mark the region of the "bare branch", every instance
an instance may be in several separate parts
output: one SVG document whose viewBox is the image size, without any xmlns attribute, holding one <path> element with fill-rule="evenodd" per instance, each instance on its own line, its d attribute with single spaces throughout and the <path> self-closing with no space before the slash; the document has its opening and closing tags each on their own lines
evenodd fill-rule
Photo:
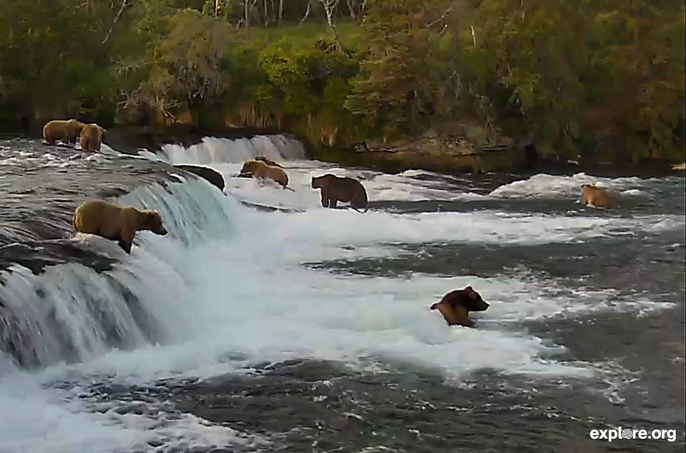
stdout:
<svg viewBox="0 0 686 453">
<path fill-rule="evenodd" d="M 121 16 L 125 8 L 130 5 L 127 0 L 122 0 L 122 3 L 120 8 L 114 19 L 110 28 L 108 32 L 103 40 L 101 44 L 105 44 L 109 39 L 113 30 L 115 25 Z"/>
<path fill-rule="evenodd" d="M 452 6 L 452 5 L 445 10 L 439 18 L 432 22 L 428 24 L 426 24 L 426 27 L 429 28 L 438 23 L 443 21 L 447 15 L 451 12 Z"/>
<path fill-rule="evenodd" d="M 308 0 L 307 7 L 303 17 L 300 22 L 300 26 L 301 25 L 306 21 L 310 14 L 311 10 L 311 4 L 312 0 Z"/>
</svg>

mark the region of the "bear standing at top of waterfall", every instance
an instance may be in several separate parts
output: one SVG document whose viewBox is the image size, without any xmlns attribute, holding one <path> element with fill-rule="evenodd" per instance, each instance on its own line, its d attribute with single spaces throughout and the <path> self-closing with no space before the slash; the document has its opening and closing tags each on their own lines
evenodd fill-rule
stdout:
<svg viewBox="0 0 686 453">
<path fill-rule="evenodd" d="M 102 137 L 107 130 L 94 123 L 92 123 L 84 126 L 81 132 L 80 143 L 83 152 L 93 152 L 100 151 L 102 142 Z"/>
<path fill-rule="evenodd" d="M 77 232 L 97 235 L 112 240 L 117 240 L 118 244 L 126 253 L 130 254 L 133 240 L 136 232 L 148 230 L 158 235 L 166 235 L 167 231 L 163 225 L 160 214 L 153 210 L 139 210 L 130 206 L 118 206 L 103 200 L 91 200 L 83 203 L 74 211 L 73 224 Z"/>
<path fill-rule="evenodd" d="M 278 183 L 285 189 L 289 181 L 287 174 L 281 167 L 271 166 L 260 160 L 249 160 L 244 163 L 239 176 L 249 176 L 258 179 L 270 179 Z"/>
<path fill-rule="evenodd" d="M 84 128 L 85 124 L 74 119 L 68 120 L 54 120 L 50 121 L 44 125 L 43 132 L 44 138 L 48 144 L 54 144 L 58 139 L 66 143 L 75 143 L 77 138 Z"/>
</svg>

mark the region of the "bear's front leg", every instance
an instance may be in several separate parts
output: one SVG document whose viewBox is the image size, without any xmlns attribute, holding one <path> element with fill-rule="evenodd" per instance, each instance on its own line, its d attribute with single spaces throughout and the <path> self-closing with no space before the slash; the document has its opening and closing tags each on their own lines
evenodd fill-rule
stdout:
<svg viewBox="0 0 686 453">
<path fill-rule="evenodd" d="M 128 254 L 130 254 L 135 233 L 135 231 L 131 232 L 130 228 L 126 227 L 120 235 L 118 243 L 121 248 Z"/>
<path fill-rule="evenodd" d="M 333 209 L 335 209 L 337 206 L 337 201 L 339 201 L 335 198 L 330 198 L 329 201 L 329 207 Z"/>
<path fill-rule="evenodd" d="M 118 245 L 128 254 L 130 254 L 132 246 L 132 242 L 128 242 L 122 239 L 121 238 L 118 242 Z"/>
<path fill-rule="evenodd" d="M 322 206 L 326 208 L 329 207 L 329 200 L 324 190 L 322 190 L 321 195 L 321 202 Z"/>
</svg>

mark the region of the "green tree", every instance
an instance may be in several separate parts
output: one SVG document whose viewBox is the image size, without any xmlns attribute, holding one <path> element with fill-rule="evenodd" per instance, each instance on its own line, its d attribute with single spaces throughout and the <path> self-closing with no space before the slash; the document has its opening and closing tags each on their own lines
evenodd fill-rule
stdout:
<svg viewBox="0 0 686 453">
<path fill-rule="evenodd" d="M 79 114 L 81 105 L 88 105 L 89 113 L 106 110 L 112 102 L 113 85 L 106 69 L 109 63 L 106 47 L 101 43 L 103 35 L 101 30 L 89 20 L 89 12 L 76 0 L 45 0 L 30 2 L 15 0 L 4 0 L 0 5 L 0 74 L 3 80 L 5 94 L 1 100 L 3 110 L 18 112 L 29 119 L 42 119 Z"/>
<path fill-rule="evenodd" d="M 601 143 L 611 149 L 614 160 L 637 160 L 643 158 L 683 157 L 684 92 L 684 67 L 686 63 L 684 47 L 684 2 L 671 0 L 622 2 L 616 0 L 602 3 L 593 18 L 594 34 L 592 44 L 591 70 L 587 83 L 589 94 L 590 124 L 600 135 Z"/>
<path fill-rule="evenodd" d="M 522 119 L 525 133 L 538 141 L 541 149 L 559 152 L 573 152 L 574 141 L 580 137 L 583 106 L 584 86 L 581 80 L 586 68 L 587 56 L 584 0 L 483 0 L 478 11 L 477 45 L 483 53 L 491 73 L 491 83 L 504 87 L 510 93 L 509 108 L 514 107 Z"/>
<path fill-rule="evenodd" d="M 226 55 L 234 36 L 232 25 L 203 14 L 195 10 L 185 9 L 178 12 L 169 19 L 169 32 L 151 46 L 147 58 L 150 64 L 147 76 L 132 94 L 131 99 L 132 103 L 145 105 L 165 114 L 171 114 L 171 110 L 176 109 L 197 111 L 219 97 L 228 90 L 231 82 L 230 76 L 225 70 L 227 66 Z"/>
<path fill-rule="evenodd" d="M 369 49 L 362 61 L 360 74 L 352 83 L 352 91 L 344 105 L 359 121 L 361 135 L 380 134 L 390 138 L 397 136 L 404 131 L 412 131 L 426 122 L 421 120 L 429 113 L 445 67 L 444 62 L 447 56 L 439 53 L 437 44 L 441 27 L 436 25 L 440 22 L 441 12 L 446 11 L 446 3 L 441 1 L 397 0 L 370 0 L 367 4 L 367 14 L 362 23 Z"/>
</svg>

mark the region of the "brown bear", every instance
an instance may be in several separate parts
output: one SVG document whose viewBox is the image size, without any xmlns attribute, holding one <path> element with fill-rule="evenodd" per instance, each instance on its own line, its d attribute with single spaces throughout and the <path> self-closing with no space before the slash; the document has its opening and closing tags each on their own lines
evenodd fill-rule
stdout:
<svg viewBox="0 0 686 453">
<path fill-rule="evenodd" d="M 458 325 L 469 327 L 473 327 L 474 323 L 469 317 L 469 311 L 484 311 L 490 306 L 482 298 L 480 294 L 474 290 L 469 286 L 461 290 L 455 290 L 448 293 L 439 302 L 432 305 L 430 310 L 438 309 L 441 313 L 449 326 Z"/>
<path fill-rule="evenodd" d="M 258 179 L 270 179 L 280 184 L 285 189 L 288 183 L 288 177 L 285 171 L 280 167 L 271 166 L 260 160 L 249 160 L 244 163 L 239 175 L 241 177 L 252 177 Z"/>
<path fill-rule="evenodd" d="M 91 200 L 83 203 L 74 211 L 73 224 L 77 232 L 97 235 L 112 240 L 117 240 L 118 244 L 126 253 L 130 254 L 133 240 L 136 232 L 147 230 L 162 236 L 166 235 L 167 231 L 163 225 L 160 214 L 153 210 L 139 210 L 131 206 L 118 206 L 103 200 Z"/>
<path fill-rule="evenodd" d="M 80 143 L 82 151 L 89 152 L 93 152 L 100 151 L 101 148 L 102 138 L 106 130 L 100 126 L 94 123 L 92 123 L 84 126 L 81 132 Z"/>
<path fill-rule="evenodd" d="M 582 187 L 582 201 L 586 206 L 612 208 L 614 204 L 611 193 L 606 189 L 598 187 L 594 185 L 584 184 Z"/>
<path fill-rule="evenodd" d="M 43 129 L 43 136 L 47 143 L 53 145 L 58 139 L 66 143 L 76 143 L 76 138 L 81 134 L 85 124 L 74 119 L 68 120 L 53 120 L 46 123 Z"/>
<path fill-rule="evenodd" d="M 339 177 L 332 174 L 328 174 L 318 177 L 312 177 L 311 184 L 312 188 L 319 188 L 321 192 L 321 202 L 323 207 L 336 208 L 338 201 L 350 203 L 351 207 L 359 212 L 363 207 L 365 213 L 368 209 L 368 199 L 367 194 L 362 184 L 358 181 L 352 178 L 346 177 Z"/>
<path fill-rule="evenodd" d="M 258 156 L 253 160 L 261 161 L 265 163 L 270 166 L 273 166 L 283 168 L 282 165 L 281 165 L 274 161 L 267 158 L 268 157 L 262 156 Z"/>
</svg>

